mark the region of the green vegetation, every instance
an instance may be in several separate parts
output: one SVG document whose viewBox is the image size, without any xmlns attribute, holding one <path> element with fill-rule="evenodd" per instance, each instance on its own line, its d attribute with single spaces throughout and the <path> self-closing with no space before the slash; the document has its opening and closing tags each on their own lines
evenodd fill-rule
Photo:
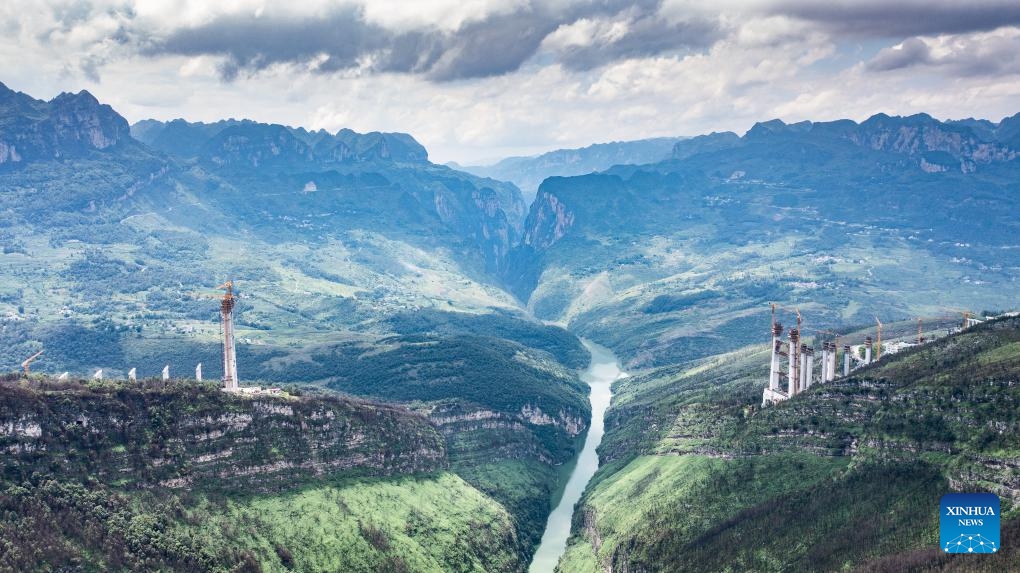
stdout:
<svg viewBox="0 0 1020 573">
<path fill-rule="evenodd" d="M 184 526 L 177 528 L 190 538 L 209 539 L 215 551 L 239 548 L 253 555 L 264 571 L 439 572 L 456 571 L 461 572 L 522 571 L 522 548 L 516 537 L 512 517 L 503 507 L 453 474 L 445 473 L 390 479 L 366 479 L 301 489 L 279 495 L 229 499 L 222 503 L 205 502 L 185 511 Z"/>
<path fill-rule="evenodd" d="M 0 570 L 26 572 L 73 568 L 108 571 L 153 570 L 238 572 L 329 571 L 373 572 L 522 571 L 523 548 L 517 539 L 511 517 L 503 507 L 453 474 L 442 473 L 394 478 L 368 478 L 312 484 L 271 495 L 208 496 L 207 492 L 122 491 L 93 482 L 80 483 L 50 480 L 0 487 Z"/>
<path fill-rule="evenodd" d="M 268 571 L 521 571 L 536 542 L 534 529 L 544 518 L 556 473 L 547 464 L 528 458 L 485 465 L 447 458 L 445 438 L 421 416 L 400 408 L 313 392 L 292 395 L 247 397 L 224 393 L 214 385 L 189 382 L 62 382 L 9 375 L 0 380 L 0 447 L 5 452 L 0 477 L 0 571 L 47 571 L 66 568 L 93 570 Z M 445 469 L 452 465 L 465 479 Z"/>
<path fill-rule="evenodd" d="M 272 491 L 325 475 L 383 475 L 438 470 L 448 465 L 444 439 L 425 419 L 402 408 L 328 395 L 246 397 L 223 392 L 212 384 L 148 380 L 131 386 L 125 382 L 56 382 L 49 380 L 0 380 L 0 449 L 5 450 L 0 477 L 16 484 L 39 475 L 81 482 L 88 479 L 122 487 L 198 487 L 205 490 L 246 491 Z"/>
<path fill-rule="evenodd" d="M 1017 162 L 971 157 L 976 145 L 1010 145 L 922 115 L 904 118 L 881 117 L 861 124 L 845 121 L 790 126 L 769 122 L 743 136 L 686 140 L 678 143 L 675 159 L 641 166 L 619 165 L 601 173 L 570 177 L 550 177 L 543 182 L 526 224 L 527 242 L 512 253 L 505 281 L 538 317 L 570 325 L 571 331 L 614 349 L 629 370 L 680 363 L 741 348 L 760 337 L 753 317 L 771 301 L 802 308 L 814 328 L 843 328 L 872 321 L 876 313 L 885 321 L 944 314 L 945 307 L 1015 307 L 1017 252 L 1012 246 L 1020 215 L 1020 201 L 1009 191 L 1017 178 Z M 945 172 L 927 173 L 920 166 L 925 151 L 938 151 Z"/>
<path fill-rule="evenodd" d="M 0 522 L 0 570 L 14 572 L 37 572 L 72 569 L 96 571 L 166 570 L 189 571 L 261 571 L 252 555 L 233 547 L 219 553 L 212 550 L 204 539 L 196 538 L 174 529 L 182 514 L 182 508 L 176 499 L 144 505 L 130 495 L 116 493 L 98 484 L 46 479 L 42 481 L 0 485 L 0 512 L 4 517 Z"/>
<path fill-rule="evenodd" d="M 413 313 L 399 313 L 385 320 L 389 327 L 398 334 L 423 334 L 428 333 L 445 336 L 460 335 L 486 336 L 509 340 L 534 349 L 543 350 L 552 354 L 559 363 L 569 368 L 580 369 L 588 365 L 590 357 L 588 352 L 576 337 L 560 327 L 545 325 L 497 310 L 486 314 L 472 314 L 424 310 Z"/>
<path fill-rule="evenodd" d="M 312 357 L 331 375 L 327 384 L 332 388 L 354 394 L 399 401 L 429 401 L 457 399 L 506 413 L 517 414 L 525 407 L 538 408 L 566 425 L 568 418 L 578 419 L 583 427 L 589 414 L 585 387 L 573 372 L 565 370 L 554 361 L 531 355 L 524 347 L 494 338 L 460 336 L 440 339 L 428 337 L 402 337 L 390 348 L 385 341 L 371 347 L 357 349 L 361 352 L 354 356 L 333 352 Z M 550 444 L 553 451 L 571 447 L 571 443 Z"/>
<path fill-rule="evenodd" d="M 465 463 L 454 458 L 452 469 L 466 481 L 479 490 L 501 503 L 515 519 L 522 543 L 529 547 L 529 557 L 541 539 L 556 491 L 557 484 L 565 482 L 566 476 L 560 475 L 559 469 L 535 460 L 516 459 L 487 463 Z"/>
<path fill-rule="evenodd" d="M 1005 545 L 1020 525 L 1017 462 L 1020 457 L 1020 344 L 1020 318 L 994 320 L 955 335 L 891 355 L 843 380 L 816 386 L 794 399 L 769 407 L 760 407 L 761 390 L 767 377 L 767 349 L 754 347 L 676 367 L 660 369 L 619 381 L 600 454 L 604 462 L 575 514 L 574 533 L 559 570 L 566 572 L 594 572 L 603 568 L 666 571 L 838 571 L 956 571 L 972 566 L 937 553 L 939 498 L 948 491 L 992 491 L 1003 499 Z M 1001 571 L 1020 565 L 1020 552 L 1014 548 L 994 558 Z"/>
</svg>

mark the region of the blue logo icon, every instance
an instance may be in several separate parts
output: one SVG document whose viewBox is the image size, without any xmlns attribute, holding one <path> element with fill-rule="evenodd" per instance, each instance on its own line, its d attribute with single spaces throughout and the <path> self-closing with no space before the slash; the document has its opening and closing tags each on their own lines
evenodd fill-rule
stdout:
<svg viewBox="0 0 1020 573">
<path fill-rule="evenodd" d="M 988 493 L 951 493 L 943 496 L 941 500 L 940 531 L 940 544 L 943 551 L 949 553 L 997 553 L 1000 547 L 1000 501 L 997 495 Z"/>
</svg>

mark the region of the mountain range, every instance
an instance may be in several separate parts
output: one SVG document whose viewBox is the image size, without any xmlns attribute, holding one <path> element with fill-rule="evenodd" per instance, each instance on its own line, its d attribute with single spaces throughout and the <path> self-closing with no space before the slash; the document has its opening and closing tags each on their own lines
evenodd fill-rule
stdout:
<svg viewBox="0 0 1020 573">
<path fill-rule="evenodd" d="M 426 151 L 407 134 L 313 133 L 278 125 L 226 121 L 213 124 L 144 122 L 134 127 L 86 92 L 62 94 L 47 103 L 1 87 L 0 140 L 6 160 L 0 165 L 0 366 L 13 371 L 29 355 L 44 350 L 33 368 L 39 371 L 124 379 L 133 367 L 141 380 L 168 366 L 174 379 L 190 375 L 201 362 L 208 380 L 221 376 L 217 286 L 232 279 L 238 288 L 237 336 L 240 375 L 244 382 L 301 383 L 411 407 L 439 443 L 441 464 L 419 468 L 431 475 L 388 481 L 386 473 L 367 472 L 370 489 L 425 496 L 438 514 L 450 515 L 457 499 L 471 498 L 492 518 L 495 537 L 486 555 L 462 548 L 411 559 L 408 552 L 388 566 L 399 567 L 401 560 L 443 569 L 442 559 L 466 555 L 463 570 L 485 570 L 484 559 L 499 559 L 509 570 L 520 570 L 534 552 L 559 479 L 558 466 L 571 458 L 590 415 L 575 369 L 586 362 L 587 353 L 575 337 L 554 326 L 543 325 L 522 312 L 514 300 L 491 280 L 517 243 L 526 208 L 515 186 L 462 173 L 428 162 Z M 195 559 L 219 568 L 218 558 L 196 557 L 190 550 L 162 562 L 145 552 L 129 552 L 126 561 L 103 562 L 99 555 L 117 555 L 118 545 L 100 549 L 95 539 L 46 535 L 54 561 L 38 561 L 38 568 L 84 553 L 96 555 L 94 563 L 129 563 L 129 568 L 187 567 Z M 44 388 L 38 400 L 66 398 L 85 419 L 168 408 L 160 415 L 178 417 L 188 408 L 184 396 L 115 396 L 113 405 L 96 403 L 87 393 L 49 394 Z M 360 570 L 373 571 L 388 563 L 386 554 L 365 539 L 409 544 L 406 530 L 387 526 L 373 515 L 338 516 L 338 524 L 355 524 L 352 543 L 337 550 L 364 555 Z M 139 480 L 108 481 L 94 502 L 118 509 L 125 519 L 172 519 L 166 515 L 124 513 L 118 495 L 136 502 L 157 476 L 144 472 Z M 28 513 L 57 511 L 75 492 L 47 490 L 51 482 L 35 482 L 25 507 Z M 277 504 L 280 496 L 352 491 L 350 483 L 304 491 L 304 481 L 286 482 L 247 501 Z M 405 437 L 413 442 L 422 429 L 376 419 L 371 409 L 356 415 L 367 427 L 360 440 L 382 423 L 396 445 Z M 118 476 L 113 460 L 86 435 L 82 447 L 67 454 Z M 295 463 L 272 452 L 292 448 L 290 443 L 241 454 L 232 467 Z M 310 473 L 320 481 L 360 476 L 358 457 Z M 123 438 L 116 449 L 138 447 L 133 461 L 146 468 L 157 454 L 145 442 L 154 434 Z M 279 563 L 336 559 L 327 553 L 314 556 L 274 539 L 267 551 L 290 556 Z M 4 464 L 4 486 L 20 481 L 25 463 L 49 459 L 30 453 Z M 187 479 L 193 467 L 209 461 L 187 462 L 159 480 Z M 43 415 L 7 412 L 14 436 L 29 419 Z M 163 416 L 136 423 L 159 436 L 167 432 Z M 44 439 L 62 443 L 68 436 L 36 419 Z M 217 495 L 205 475 L 194 489 L 201 500 Z M 440 540 L 430 529 L 411 539 L 428 547 Z M 55 476 L 60 484 L 80 483 L 87 472 Z M 94 527 L 88 516 L 66 516 L 83 527 Z M 196 498 L 182 502 L 187 511 L 203 511 Z M 450 525 L 467 532 L 472 515 Z M 122 539 L 123 531 L 108 531 L 112 540 Z M 160 496 L 152 503 L 177 503 Z"/>
<path fill-rule="evenodd" d="M 876 115 L 862 122 L 761 122 L 748 131 L 608 144 L 507 161 L 499 171 L 466 172 L 433 162 L 410 134 L 319 130 L 231 119 L 209 123 L 145 120 L 132 125 L 86 91 L 42 101 L 0 86 L 0 370 L 11 370 L 42 349 L 33 372 L 69 373 L 69 383 L 42 373 L 0 379 L 1 509 L 19 518 L 1 526 L 0 562 L 15 569 L 102 569 L 319 570 L 337 568 L 336 555 L 348 555 L 350 571 L 524 571 L 592 421 L 579 371 L 590 357 L 579 336 L 610 347 L 633 376 L 616 382 L 599 472 L 580 506 L 562 571 L 726 569 L 718 555 L 726 546 L 749 571 L 793 561 L 810 570 L 893 567 L 904 554 L 924 566 L 943 562 L 916 551 L 930 540 L 901 532 L 934 492 L 965 485 L 1013 494 L 1015 322 L 1006 320 L 938 342 L 772 409 L 759 408 L 770 302 L 803 317 L 805 331 L 859 336 L 878 319 L 912 331 L 915 317 L 958 320 L 959 312 L 1014 308 L 1020 267 L 1020 114 L 997 122 Z M 237 284 L 237 354 L 242 382 L 283 387 L 279 396 L 225 396 L 209 383 L 186 381 L 200 362 L 208 380 L 220 377 L 219 285 L 229 279 Z M 796 492 L 837 500 L 832 508 L 805 506 L 822 526 L 848 516 L 872 549 L 818 542 L 829 554 L 782 549 L 806 531 L 791 522 L 783 497 Z M 907 484 L 879 499 L 898 514 L 867 530 L 852 500 L 876 488 L 887 470 Z M 924 374 L 942 366 L 962 380 L 975 363 L 992 383 L 981 390 Z M 749 545 L 769 522 L 783 530 L 763 546 Z M 696 498 L 707 500 L 698 516 L 683 514 Z M 170 385 L 154 378 L 170 365 Z M 137 367 L 138 385 L 120 381 Z M 803 481 L 784 481 L 791 467 Z M 655 539 L 640 531 L 675 532 Z"/>
<path fill-rule="evenodd" d="M 505 281 L 538 317 L 570 325 L 571 329 L 615 349 L 634 367 L 671 363 L 741 346 L 761 334 L 752 326 L 767 301 L 800 306 L 818 329 L 872 322 L 875 313 L 890 318 L 941 315 L 961 307 L 1010 308 L 1019 268 L 1020 199 L 1014 191 L 1020 165 L 1013 137 L 1017 116 L 977 129 L 968 122 L 941 122 L 926 115 L 895 117 L 877 115 L 859 124 L 851 121 L 787 124 L 777 120 L 757 124 L 741 137 L 728 133 L 701 136 L 676 143 L 673 159 L 642 166 L 618 166 L 597 174 L 544 180 L 526 221 L 521 244 L 511 256 Z"/>
<path fill-rule="evenodd" d="M 534 156 L 506 158 L 488 166 L 462 166 L 455 164 L 451 166 L 479 176 L 512 182 L 520 188 L 525 199 L 529 204 L 533 201 L 542 182 L 548 177 L 581 175 L 604 170 L 618 164 L 641 164 L 654 163 L 670 157 L 675 145 L 684 139 L 679 137 L 665 137 L 637 140 L 594 144 L 583 148 L 573 149 L 560 149 Z"/>
</svg>

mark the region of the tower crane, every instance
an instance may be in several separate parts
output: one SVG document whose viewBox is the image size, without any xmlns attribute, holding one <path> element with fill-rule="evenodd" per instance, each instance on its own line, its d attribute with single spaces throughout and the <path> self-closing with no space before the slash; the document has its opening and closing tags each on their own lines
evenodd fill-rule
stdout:
<svg viewBox="0 0 1020 573">
<path fill-rule="evenodd" d="M 237 300 L 234 290 L 234 282 L 229 280 L 216 287 L 216 289 L 226 291 L 222 294 L 195 293 L 194 296 L 206 298 L 215 298 L 220 300 L 221 330 L 222 338 L 223 386 L 224 390 L 238 390 L 237 360 L 235 342 L 234 314 Z"/>
<path fill-rule="evenodd" d="M 969 310 L 954 308 L 946 307 L 943 309 L 952 312 L 961 314 L 963 318 L 962 320 L 961 329 L 965 329 L 967 328 L 971 318 L 976 314 Z"/>
<path fill-rule="evenodd" d="M 45 350 L 41 350 L 36 353 L 21 363 L 25 376 L 28 376 L 30 373 L 30 364 L 43 354 Z"/>
<path fill-rule="evenodd" d="M 775 323 L 775 317 L 777 309 L 783 310 L 794 313 L 797 318 L 797 323 L 798 331 L 801 327 L 802 317 L 798 307 L 787 307 L 774 303 L 769 302 L 770 306 L 772 310 L 772 320 L 773 326 Z"/>
<path fill-rule="evenodd" d="M 881 339 L 882 333 L 882 329 L 883 325 L 879 318 L 876 315 L 875 318 L 877 325 L 877 344 L 875 362 L 880 361 L 881 356 L 882 344 Z"/>
<path fill-rule="evenodd" d="M 216 288 L 225 291 L 221 300 L 221 314 L 223 333 L 223 378 L 224 388 L 228 390 L 237 390 L 238 384 L 237 367 L 234 334 L 233 312 L 236 302 L 232 280 L 224 283 Z"/>
</svg>

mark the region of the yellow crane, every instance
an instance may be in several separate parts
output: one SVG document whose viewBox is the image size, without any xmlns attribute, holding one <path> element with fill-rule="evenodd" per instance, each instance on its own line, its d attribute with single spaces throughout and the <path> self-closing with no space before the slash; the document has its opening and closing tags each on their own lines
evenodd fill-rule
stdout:
<svg viewBox="0 0 1020 573">
<path fill-rule="evenodd" d="M 777 309 L 783 310 L 794 313 L 797 318 L 797 324 L 798 330 L 801 328 L 802 318 L 798 307 L 787 307 L 774 303 L 769 302 L 772 312 L 772 320 L 773 326 L 775 323 L 775 317 Z"/>
<path fill-rule="evenodd" d="M 25 376 L 28 376 L 30 373 L 30 364 L 43 354 L 45 350 L 41 350 L 23 361 L 21 365 L 24 371 Z"/>
<path fill-rule="evenodd" d="M 945 310 L 961 314 L 963 318 L 962 320 L 961 329 L 965 329 L 968 327 L 970 320 L 974 315 L 975 313 L 969 310 L 946 307 Z"/>
<path fill-rule="evenodd" d="M 879 361 L 881 357 L 882 342 L 881 341 L 882 331 L 883 325 L 879 318 L 876 315 L 875 318 L 877 325 L 877 344 L 875 362 Z"/>
</svg>

